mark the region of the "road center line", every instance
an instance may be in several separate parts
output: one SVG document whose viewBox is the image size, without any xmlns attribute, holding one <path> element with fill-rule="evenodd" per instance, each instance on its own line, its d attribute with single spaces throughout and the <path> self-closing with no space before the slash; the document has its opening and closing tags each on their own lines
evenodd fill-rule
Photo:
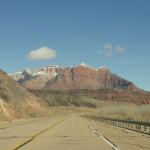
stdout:
<svg viewBox="0 0 150 150">
<path fill-rule="evenodd" d="M 72 116 L 70 116 L 66 118 L 61 120 L 47 128 L 39 132 L 34 135 L 28 140 L 19 145 L 12 150 L 17 150 L 31 142 L 37 137 L 43 133 L 56 126 L 63 122 L 71 117 Z"/>
</svg>

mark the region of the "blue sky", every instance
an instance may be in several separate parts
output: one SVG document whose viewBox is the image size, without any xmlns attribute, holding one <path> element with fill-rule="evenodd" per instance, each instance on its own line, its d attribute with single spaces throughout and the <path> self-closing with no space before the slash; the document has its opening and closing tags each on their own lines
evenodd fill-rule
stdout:
<svg viewBox="0 0 150 150">
<path fill-rule="evenodd" d="M 23 68 L 31 68 L 43 66 L 49 64 L 57 64 L 62 66 L 75 65 L 84 62 L 95 67 L 98 67 L 102 65 L 109 67 L 113 72 L 133 82 L 140 87 L 147 90 L 150 90 L 150 17 L 150 0 L 71 0 L 26 0 L 22 1 L 18 0 L 2 0 L 0 3 L 0 68 L 10 73 Z M 35 59 L 30 58 L 33 50 L 45 49 L 50 52 L 48 56 L 45 60 Z"/>
</svg>

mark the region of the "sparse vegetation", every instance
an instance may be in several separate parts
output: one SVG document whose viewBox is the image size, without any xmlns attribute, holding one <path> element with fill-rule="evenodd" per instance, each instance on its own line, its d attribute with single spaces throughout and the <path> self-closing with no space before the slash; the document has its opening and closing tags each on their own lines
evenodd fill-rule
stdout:
<svg viewBox="0 0 150 150">
<path fill-rule="evenodd" d="M 47 102 L 47 104 L 51 107 L 71 106 L 84 107 L 94 108 L 92 112 L 88 113 L 88 115 L 101 118 L 103 117 L 106 118 L 111 118 L 129 120 L 148 121 L 150 121 L 150 105 L 139 105 L 127 103 L 122 103 L 111 101 L 104 101 L 93 99 L 89 97 L 75 94 L 76 93 L 71 93 L 59 91 L 41 91 L 35 90 L 31 92 L 35 93 L 34 94 L 42 99 Z"/>
<path fill-rule="evenodd" d="M 150 121 L 150 105 L 139 105 L 129 104 L 131 105 L 127 104 L 126 105 L 124 104 L 116 104 L 109 102 L 109 103 L 104 102 L 100 102 L 99 107 L 95 110 L 94 110 L 92 114 L 88 114 L 91 116 L 93 116 L 101 118 L 103 117 L 104 118 L 108 118 L 121 119 L 128 120 L 145 121 Z"/>
<path fill-rule="evenodd" d="M 93 108 L 97 107 L 97 106 L 99 102 L 98 100 L 95 100 L 91 98 L 84 96 L 80 96 L 76 94 L 73 94 L 60 91 L 59 92 L 57 91 L 44 91 L 33 90 L 35 91 L 31 91 L 38 97 L 39 97 L 45 101 L 48 105 L 48 106 L 52 107 L 59 106 L 67 106 L 88 107 Z"/>
</svg>

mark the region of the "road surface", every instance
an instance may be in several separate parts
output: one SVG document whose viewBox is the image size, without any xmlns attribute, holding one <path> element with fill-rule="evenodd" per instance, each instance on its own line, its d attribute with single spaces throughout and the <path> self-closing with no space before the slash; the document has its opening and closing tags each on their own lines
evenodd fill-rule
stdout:
<svg viewBox="0 0 150 150">
<path fill-rule="evenodd" d="M 17 126 L 13 126 L 8 128 L 4 128 L 0 129 L 0 150 L 110 150 L 114 149 L 119 150 L 142 150 L 145 148 L 150 150 L 150 139 L 146 139 L 149 137 L 145 137 L 138 134 L 140 138 L 141 142 L 148 142 L 146 146 L 141 147 L 140 143 L 133 145 L 129 142 L 126 142 L 132 140 L 137 133 L 128 134 L 120 129 L 112 127 L 81 117 L 78 115 L 72 115 L 70 116 L 60 116 L 47 118 L 29 122 L 21 124 Z M 127 139 L 130 138 L 130 140 Z"/>
</svg>

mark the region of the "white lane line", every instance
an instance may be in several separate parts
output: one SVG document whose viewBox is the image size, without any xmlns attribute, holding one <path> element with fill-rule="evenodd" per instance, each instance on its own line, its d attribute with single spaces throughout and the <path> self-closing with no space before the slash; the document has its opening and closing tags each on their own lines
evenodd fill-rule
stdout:
<svg viewBox="0 0 150 150">
<path fill-rule="evenodd" d="M 113 150 L 120 150 L 116 145 L 107 138 L 104 136 L 99 132 L 91 126 L 89 126 L 89 129 L 93 131 L 91 132 L 95 132 L 93 133 L 95 134 L 102 139 L 108 144 L 112 147 Z"/>
</svg>

